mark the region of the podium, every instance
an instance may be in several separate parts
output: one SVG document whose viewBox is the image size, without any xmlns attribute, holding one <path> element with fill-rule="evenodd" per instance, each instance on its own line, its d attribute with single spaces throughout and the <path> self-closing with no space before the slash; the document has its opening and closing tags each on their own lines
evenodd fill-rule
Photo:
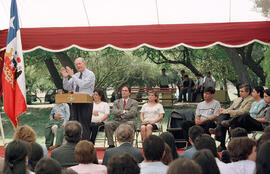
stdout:
<svg viewBox="0 0 270 174">
<path fill-rule="evenodd" d="M 93 101 L 93 97 L 88 94 L 81 94 L 77 93 L 79 94 L 56 94 L 55 97 L 55 103 L 92 103 Z"/>
</svg>

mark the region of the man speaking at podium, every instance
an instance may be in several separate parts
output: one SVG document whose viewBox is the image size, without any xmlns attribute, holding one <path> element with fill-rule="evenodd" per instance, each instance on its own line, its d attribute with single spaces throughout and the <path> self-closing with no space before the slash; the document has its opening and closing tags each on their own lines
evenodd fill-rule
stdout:
<svg viewBox="0 0 270 174">
<path fill-rule="evenodd" d="M 74 74 L 74 72 L 71 68 L 67 66 L 66 68 L 62 67 L 61 72 L 63 76 L 63 88 L 68 91 L 72 93 L 79 93 L 88 94 L 91 96 L 93 96 L 94 87 L 95 83 L 95 77 L 94 73 L 86 68 L 86 63 L 84 59 L 80 57 L 75 60 L 75 66 L 78 72 Z M 93 103 L 73 103 L 72 106 L 74 113 L 75 120 L 79 121 L 81 124 L 83 128 L 82 140 L 89 140 L 90 138 L 90 127 L 91 119 L 92 115 Z"/>
</svg>

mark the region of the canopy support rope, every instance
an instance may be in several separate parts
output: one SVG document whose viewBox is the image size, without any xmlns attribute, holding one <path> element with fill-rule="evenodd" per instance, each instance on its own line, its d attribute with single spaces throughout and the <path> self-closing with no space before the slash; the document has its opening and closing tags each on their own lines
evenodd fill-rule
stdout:
<svg viewBox="0 0 270 174">
<path fill-rule="evenodd" d="M 156 8 L 157 18 L 157 23 L 160 24 L 159 17 L 158 3 L 157 0 L 155 0 L 156 4 Z"/>
<path fill-rule="evenodd" d="M 87 11 L 86 9 L 84 0 L 82 0 L 83 5 L 85 14 L 87 19 L 88 25 L 89 26 L 90 26 L 90 22 Z"/>
</svg>

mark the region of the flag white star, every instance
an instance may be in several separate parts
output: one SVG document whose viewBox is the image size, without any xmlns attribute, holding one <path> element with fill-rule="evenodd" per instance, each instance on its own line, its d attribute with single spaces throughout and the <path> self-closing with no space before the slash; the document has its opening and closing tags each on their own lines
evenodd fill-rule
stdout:
<svg viewBox="0 0 270 174">
<path fill-rule="evenodd" d="M 12 27 L 14 29 L 15 29 L 14 24 L 15 16 L 14 16 L 10 19 L 9 26 Z"/>
</svg>

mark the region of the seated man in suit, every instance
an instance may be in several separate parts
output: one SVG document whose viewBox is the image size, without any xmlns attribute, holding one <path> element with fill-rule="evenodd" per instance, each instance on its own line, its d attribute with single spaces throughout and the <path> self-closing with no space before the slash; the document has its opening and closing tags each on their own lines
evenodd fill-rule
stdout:
<svg viewBox="0 0 270 174">
<path fill-rule="evenodd" d="M 137 161 L 139 163 L 143 161 L 143 158 L 141 150 L 140 150 L 131 146 L 133 145 L 131 144 L 134 137 L 134 130 L 130 125 L 126 124 L 121 124 L 116 130 L 116 138 L 120 145 L 119 147 L 111 148 L 107 149 L 104 154 L 103 162 L 102 163 L 103 165 L 107 165 L 108 160 L 113 156 L 117 154 L 122 154 L 127 153 L 133 156 Z"/>
<path fill-rule="evenodd" d="M 105 132 L 108 139 L 108 143 L 109 147 L 110 148 L 114 147 L 113 134 L 117 127 L 121 124 L 126 123 L 132 126 L 134 129 L 135 131 L 137 119 L 137 114 L 138 102 L 135 100 L 129 98 L 131 90 L 129 87 L 125 86 L 123 86 L 121 90 L 122 98 L 115 101 L 113 105 L 112 112 L 112 113 L 114 116 L 114 120 L 109 122 L 105 123 Z"/>
<path fill-rule="evenodd" d="M 65 134 L 64 136 L 67 142 L 63 145 L 56 149 L 54 149 L 51 153 L 51 158 L 55 159 L 56 160 L 60 163 L 61 167 L 70 167 L 78 164 L 75 157 L 75 147 L 77 143 L 81 140 L 82 136 L 82 128 L 81 124 L 77 121 L 68 121 L 66 125 L 65 126 Z M 98 165 L 98 161 L 96 156 L 95 159 L 94 163 Z"/>
<path fill-rule="evenodd" d="M 219 110 L 219 114 L 217 122 L 217 126 L 215 129 L 211 128 L 210 127 L 209 132 L 216 134 L 216 140 L 220 141 L 221 143 L 219 147 L 218 146 L 218 151 L 221 152 L 221 151 L 226 149 L 225 144 L 226 135 L 227 127 L 223 126 L 221 123 L 222 121 L 231 119 L 231 118 L 240 116 L 241 115 L 248 113 L 251 107 L 251 105 L 254 101 L 254 98 L 250 95 L 251 91 L 251 89 L 249 85 L 248 84 L 244 84 L 240 86 L 239 85 L 239 89 L 240 97 L 236 98 L 233 103 L 230 107 L 226 109 L 222 108 Z"/>
</svg>

